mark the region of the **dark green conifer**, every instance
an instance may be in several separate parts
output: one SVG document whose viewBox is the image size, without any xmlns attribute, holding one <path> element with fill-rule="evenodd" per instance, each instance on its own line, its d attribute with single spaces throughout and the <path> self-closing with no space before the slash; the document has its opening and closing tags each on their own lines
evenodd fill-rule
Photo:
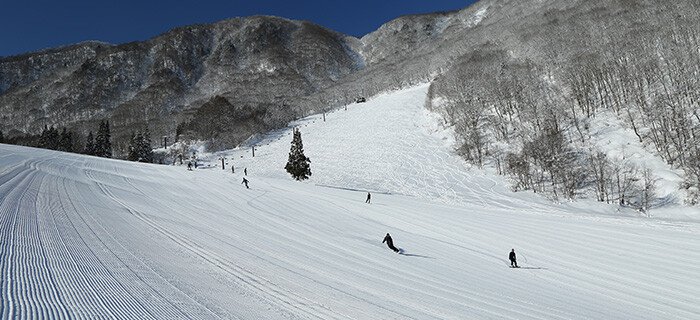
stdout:
<svg viewBox="0 0 700 320">
<path fill-rule="evenodd" d="M 291 145 L 288 161 L 285 167 L 286 171 L 292 175 L 297 181 L 308 179 L 311 174 L 310 165 L 310 159 L 304 155 L 303 145 L 300 131 L 295 128 Z"/>
</svg>

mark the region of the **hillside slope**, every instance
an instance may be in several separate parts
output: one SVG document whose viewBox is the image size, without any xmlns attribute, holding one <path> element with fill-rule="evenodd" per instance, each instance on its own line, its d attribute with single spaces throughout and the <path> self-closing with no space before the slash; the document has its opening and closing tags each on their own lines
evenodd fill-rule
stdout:
<svg viewBox="0 0 700 320">
<path fill-rule="evenodd" d="M 243 149 L 210 156 L 198 170 L 127 162 L 0 144 L 0 318 L 70 318 L 375 319 L 594 319 L 698 319 L 698 264 L 698 222 L 642 218 L 595 203 L 552 205 L 527 193 L 512 194 L 498 177 L 455 169 L 463 163 L 449 152 L 449 143 L 421 107 L 428 87 L 423 86 L 389 95 L 327 115 L 325 123 L 317 116 L 299 122 L 307 156 L 312 159 L 312 180 L 305 183 L 293 182 L 282 169 L 291 138 L 285 129 L 260 141 L 254 158 Z M 403 254 L 394 254 L 380 242 L 388 231 Z M 233 157 L 237 173 L 221 169 L 217 156 Z M 508 269 L 507 253 L 515 247 L 521 269 Z M 242 168 L 247 168 L 251 189 L 241 186 Z M 368 190 L 373 193 L 372 204 L 363 203 Z"/>
<path fill-rule="evenodd" d="M 110 119 L 117 153 L 122 154 L 133 131 L 148 128 L 157 137 L 168 136 L 173 142 L 177 129 L 181 129 L 184 138 L 212 140 L 220 136 L 202 136 L 203 126 L 211 124 L 208 118 L 223 110 L 233 113 L 238 117 L 226 117 L 227 124 L 215 129 L 228 132 L 226 144 L 234 145 L 252 135 L 283 126 L 301 114 L 284 101 L 318 90 L 363 66 L 352 48 L 356 39 L 305 21 L 294 21 L 270 16 L 252 16 L 225 20 L 215 23 L 180 27 L 148 40 L 112 46 L 88 43 L 83 45 L 44 51 L 0 59 L 0 112 L 4 115 L 0 127 L 10 137 L 25 134 L 38 134 L 45 125 L 69 128 L 83 137 L 103 119 Z M 249 120 L 255 124 L 239 136 L 231 134 L 230 126 L 239 125 Z M 218 100 L 225 100 L 207 114 L 199 113 L 201 105 Z M 262 109 L 264 120 L 248 114 L 249 109 Z M 77 54 L 90 49 L 92 54 Z"/>
</svg>

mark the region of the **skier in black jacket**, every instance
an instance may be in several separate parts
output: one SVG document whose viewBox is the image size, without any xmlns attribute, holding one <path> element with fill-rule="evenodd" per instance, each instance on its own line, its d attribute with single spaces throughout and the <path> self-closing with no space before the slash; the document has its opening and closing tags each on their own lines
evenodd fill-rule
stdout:
<svg viewBox="0 0 700 320">
<path fill-rule="evenodd" d="M 512 249 L 512 250 L 509 254 L 509 258 L 511 262 L 511 267 L 518 268 L 519 268 L 516 261 L 516 255 L 514 251 L 514 249 Z"/>
<path fill-rule="evenodd" d="M 394 252 L 398 253 L 399 251 L 400 250 L 393 246 L 393 241 L 389 233 L 387 233 L 382 243 L 386 242 L 389 248 L 393 250 Z"/>
</svg>

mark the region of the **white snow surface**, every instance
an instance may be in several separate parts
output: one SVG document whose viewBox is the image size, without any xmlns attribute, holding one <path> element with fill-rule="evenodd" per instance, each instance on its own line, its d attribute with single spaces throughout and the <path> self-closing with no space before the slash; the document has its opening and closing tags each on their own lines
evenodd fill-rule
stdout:
<svg viewBox="0 0 700 320">
<path fill-rule="evenodd" d="M 328 114 L 325 123 L 319 114 L 297 122 L 313 174 L 306 182 L 293 181 L 284 170 L 291 139 L 291 128 L 273 133 L 256 143 L 255 158 L 249 147 L 218 154 L 203 155 L 199 169 L 135 163 L 0 144 L 0 318 L 237 319 L 700 319 L 700 265 L 700 229 L 695 208 L 676 206 L 677 216 L 647 218 L 615 207 L 587 201 L 555 204 L 530 193 L 510 193 L 507 182 L 490 172 L 471 170 L 452 152 L 449 132 L 438 128 L 436 120 L 422 108 L 427 90 L 426 85 L 378 97 Z M 388 231 L 403 254 L 395 254 L 380 242 Z M 513 247 L 518 255 L 519 269 L 509 268 L 508 254 Z M 251 189 L 240 185 L 246 167 Z M 226 170 L 221 170 L 220 156 L 227 157 Z M 364 202 L 367 191 L 372 193 L 371 205 Z"/>
</svg>

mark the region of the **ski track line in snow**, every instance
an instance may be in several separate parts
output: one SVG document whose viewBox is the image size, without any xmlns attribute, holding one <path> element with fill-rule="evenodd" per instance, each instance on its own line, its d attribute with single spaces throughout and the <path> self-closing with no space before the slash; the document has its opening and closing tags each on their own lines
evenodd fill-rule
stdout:
<svg viewBox="0 0 700 320">
<path fill-rule="evenodd" d="M 409 279 L 402 283 L 393 283 L 391 284 L 408 291 L 413 287 L 406 283 L 416 282 L 411 279 L 417 279 L 419 275 L 415 274 L 408 274 L 403 271 L 404 279 Z M 443 296 L 443 298 L 450 300 L 452 302 L 468 307 L 467 303 L 462 301 L 452 300 Z M 343 250 L 343 248 L 337 248 L 337 250 L 332 250 L 327 253 L 328 255 L 332 255 L 340 250 Z M 379 298 L 387 300 L 395 300 L 390 297 L 381 297 L 381 295 L 374 294 Z M 380 278 L 375 278 L 371 280 L 380 282 L 387 281 Z M 427 282 L 431 288 L 442 289 L 436 285 L 432 285 Z M 268 209 L 262 209 L 263 212 L 267 212 L 276 215 L 273 211 L 269 211 Z M 414 309 L 414 315 L 416 311 L 417 312 L 425 312 L 425 310 Z M 486 310 L 481 308 L 471 307 L 473 309 L 477 309 L 482 311 Z M 285 199 L 289 202 L 294 203 L 291 199 Z M 366 277 L 371 275 L 371 273 L 363 275 Z M 334 259 L 338 259 L 338 257 L 334 257 Z M 409 317 L 408 315 L 404 315 L 405 317 Z M 323 240 L 321 239 L 315 239 L 318 240 Z M 411 308 L 416 308 L 414 307 L 408 307 Z M 325 254 L 322 256 L 326 256 Z"/>
<path fill-rule="evenodd" d="M 219 193 L 220 192 L 218 188 L 213 192 Z M 254 203 L 250 201 L 252 200 L 248 200 L 248 203 L 252 205 Z M 274 213 L 274 211 L 266 210 L 265 211 L 265 212 L 269 212 Z M 253 198 L 258 198 L 261 196 L 259 195 L 258 195 Z M 273 262 L 269 262 L 271 263 L 277 265 L 279 264 Z M 275 214 L 275 216 L 280 216 L 279 214 Z M 259 228 L 260 226 L 260 224 L 256 224 L 254 225 L 258 225 Z M 297 276 L 302 276 L 302 277 L 304 276 L 300 274 Z M 263 195 L 267 192 L 263 192 L 262 195 Z M 277 226 L 280 227 L 284 227 L 282 226 Z M 159 207 L 162 205 L 158 205 Z M 169 211 L 168 209 L 167 211 Z M 264 235 L 264 232 L 263 233 Z"/>
<path fill-rule="evenodd" d="M 465 291 L 465 286 L 464 284 L 458 284 L 445 279 L 445 282 L 435 282 L 435 289 L 444 289 L 449 288 L 452 293 L 460 293 L 463 295 L 458 299 L 467 300 L 467 303 L 474 303 L 492 306 L 490 310 L 499 309 L 499 306 L 509 306 L 518 305 L 517 308 L 502 309 L 503 314 L 495 314 L 493 316 L 518 318 L 525 317 L 551 319 L 565 319 L 573 316 L 560 310 L 549 310 L 547 313 L 536 306 L 530 306 L 526 300 L 519 299 L 511 297 L 498 296 L 497 294 L 487 295 L 479 295 L 471 292 L 490 292 L 490 288 L 479 288 L 479 290 Z M 494 255 L 465 246 L 454 244 L 448 241 L 440 240 L 424 234 L 417 234 L 404 230 L 404 236 L 408 235 L 442 243 L 450 247 L 455 247 L 475 254 L 482 259 L 489 261 L 493 261 L 502 262 L 504 259 Z M 449 259 L 453 250 L 436 252 L 432 255 L 438 256 L 442 259 Z M 490 272 L 483 272 L 479 270 L 469 270 L 468 272 L 472 274 L 481 274 L 485 277 L 489 276 Z M 412 279 L 421 279 L 420 274 L 407 273 L 407 278 Z M 500 282 L 506 285 L 505 280 L 496 279 L 495 281 Z M 423 286 L 431 287 L 434 284 L 429 284 L 423 283 Z"/>
<path fill-rule="evenodd" d="M 567 263 L 563 266 L 558 263 L 560 268 L 549 268 L 550 272 L 557 272 L 559 276 L 568 278 L 568 283 L 575 280 L 585 286 L 593 271 L 596 277 L 606 279 L 614 283 L 621 283 L 618 287 L 630 292 L 632 296 L 642 297 L 637 293 L 642 289 L 644 298 L 638 298 L 635 307 L 654 311 L 654 300 L 648 302 L 648 295 L 655 296 L 658 302 L 665 300 L 666 294 L 674 293 L 677 288 L 685 286 L 688 291 L 691 287 L 679 282 L 675 288 L 666 287 L 662 284 L 667 284 L 658 279 L 656 284 L 647 282 L 650 280 L 637 280 L 644 277 L 643 272 L 637 272 L 626 263 L 615 272 L 595 271 L 588 263 L 588 259 L 580 257 L 604 254 L 607 246 L 603 244 L 613 241 L 629 243 L 632 249 L 637 242 L 625 240 L 625 233 L 617 232 L 617 236 L 608 236 L 609 232 L 615 230 L 609 227 L 607 232 L 586 233 L 573 229 L 565 229 L 566 235 L 557 233 L 557 229 L 546 228 L 537 223 L 530 223 L 523 225 L 510 223 L 508 227 L 508 232 L 514 234 L 525 234 L 534 230 L 540 230 L 537 234 L 549 234 L 555 237 L 556 241 L 547 240 L 547 243 L 565 243 L 569 246 L 577 247 L 586 251 L 564 256 Z M 485 256 L 495 258 L 502 261 L 507 265 L 505 254 L 500 258 L 487 253 L 475 251 Z M 590 294 L 599 294 L 604 292 L 608 289 L 599 285 L 598 289 L 590 290 Z M 658 250 L 668 250 L 668 247 L 652 247 L 653 249 L 644 249 L 650 252 Z M 550 245 L 543 245 L 539 248 L 542 252 L 552 249 Z M 570 242 L 581 238 L 589 239 L 585 242 Z M 692 295 L 685 295 L 687 301 L 692 301 Z M 499 228 L 491 231 L 495 234 L 502 232 Z M 572 234 L 578 234 L 586 237 L 571 237 Z M 474 251 L 474 249 L 461 246 L 465 250 Z M 693 315 L 692 311 L 686 310 L 688 316 Z M 611 255 L 610 261 L 615 261 L 616 257 Z M 594 242 L 589 241 L 596 238 L 603 238 Z M 626 304 L 630 301 L 620 301 L 620 303 Z M 494 223 L 486 226 L 499 226 Z M 639 250 L 637 254 L 641 255 L 643 251 Z M 432 238 L 424 233 L 427 238 Z M 591 237 L 594 233 L 597 237 Z M 531 246 L 528 250 L 534 250 Z"/>
<path fill-rule="evenodd" d="M 308 233 L 290 228 L 289 225 L 293 225 L 293 222 L 289 224 L 283 224 L 277 223 L 275 227 L 279 236 L 284 237 L 284 241 L 280 241 L 287 244 L 294 241 L 295 237 L 285 237 L 285 234 L 292 234 L 299 233 L 318 241 L 323 241 L 323 239 L 315 237 Z M 368 304 L 387 311 L 391 313 L 397 313 L 397 311 L 384 308 L 376 304 L 369 299 L 352 293 L 347 290 L 341 290 L 337 288 L 328 288 L 339 292 L 358 301 L 362 301 Z M 282 217 L 282 213 L 277 213 L 274 207 L 266 207 L 254 202 L 250 201 L 247 203 L 252 207 L 271 216 Z M 336 246 L 331 250 L 324 251 L 324 254 L 315 258 L 328 257 L 335 259 L 342 259 L 346 256 L 337 253 L 347 249 Z M 293 204 L 289 207 L 294 207 L 294 205 L 301 205 L 304 203 L 292 198 L 286 198 L 282 199 L 276 199 L 288 204 Z M 312 252 L 311 250 L 305 250 L 303 245 L 299 245 L 294 248 L 301 254 L 308 254 Z M 414 318 L 404 312 L 397 314 L 404 318 Z M 333 275 L 326 273 L 322 270 L 315 270 L 317 273 L 324 274 L 330 278 Z M 305 274 L 297 273 L 297 276 L 306 278 Z M 280 232 L 279 229 L 287 229 L 289 232 Z M 379 278 L 374 278 L 373 281 L 384 281 Z M 278 263 L 274 263 L 279 267 L 284 268 L 284 266 Z M 346 283 L 345 286 L 340 286 L 340 288 L 352 285 Z M 288 264 L 293 264 L 293 261 L 289 261 Z M 337 281 L 342 281 L 342 279 L 334 279 Z M 272 223 L 274 220 L 267 219 Z M 387 299 L 385 296 L 381 299 Z M 370 276 L 365 274 L 365 277 Z M 350 272 L 353 270 L 347 270 Z"/>
<path fill-rule="evenodd" d="M 281 224 L 277 221 L 272 219 L 266 219 L 264 223 L 258 222 L 250 222 L 249 225 L 254 225 L 258 228 L 263 229 L 268 232 L 261 232 L 261 236 L 266 239 L 259 239 L 263 242 L 274 241 L 273 238 L 266 237 L 267 234 L 273 234 L 277 237 L 282 237 L 285 239 L 279 241 L 281 245 L 287 245 L 295 240 L 285 235 L 288 233 L 279 231 L 284 229 L 289 230 L 289 234 L 296 234 L 300 231 L 287 227 L 290 225 L 297 225 L 294 220 L 289 219 L 282 213 L 278 213 L 275 207 L 260 206 L 263 204 L 270 201 L 270 199 L 261 199 L 269 192 L 264 190 L 263 191 L 247 200 L 247 205 L 260 211 L 259 213 L 243 214 L 241 218 L 257 216 L 264 219 L 264 215 L 259 215 L 262 213 L 282 219 L 285 223 Z M 287 271 L 294 272 L 298 278 L 309 278 L 302 273 L 295 272 L 276 261 L 265 258 L 261 255 L 255 253 L 249 252 L 250 254 L 262 259 L 269 263 Z M 294 204 L 298 202 L 292 198 L 282 198 L 273 200 L 276 202 L 283 202 L 288 207 L 294 207 Z M 360 297 L 343 290 L 342 293 L 361 301 L 374 305 L 375 304 L 365 298 Z M 311 251 L 304 249 L 306 247 L 302 245 L 294 247 L 298 253 L 307 253 Z M 335 255 L 343 248 L 338 248 L 338 250 L 329 251 L 328 254 Z M 264 226 L 271 223 L 274 224 L 274 228 Z M 268 252 L 265 254 L 277 256 L 274 253 Z M 219 188 L 213 192 L 220 193 Z M 261 191 L 262 186 L 255 189 Z M 262 252 L 266 249 L 258 247 Z M 401 316 L 408 318 L 409 316 L 405 314 Z M 301 232 L 308 237 L 310 235 Z"/>
<path fill-rule="evenodd" d="M 138 218 L 142 221 L 147 222 L 137 213 L 133 211 L 121 201 L 110 191 L 108 186 L 99 182 L 93 177 L 92 179 L 101 192 L 107 196 L 107 197 Z M 185 294 L 175 286 L 174 286 L 157 272 L 141 262 L 142 265 L 151 273 L 159 276 L 160 280 L 167 283 L 179 293 L 183 295 L 183 297 L 192 301 L 203 308 L 206 312 L 206 317 L 218 317 L 218 315 L 203 304 L 189 296 Z M 179 316 L 190 318 L 189 313 L 182 310 L 176 305 L 168 301 L 166 297 L 162 297 L 164 301 L 170 305 L 173 308 L 179 312 Z M 145 284 L 150 287 L 155 295 L 160 295 L 157 289 L 153 288 L 151 285 Z M 91 171 L 86 169 L 86 175 L 90 176 Z M 126 181 L 124 176 L 115 175 L 118 177 Z M 164 316 L 173 316 L 172 314 L 168 315 L 161 315 L 160 319 Z M 134 259 L 139 260 L 135 256 Z M 139 276 L 136 273 L 134 275 Z"/>
<path fill-rule="evenodd" d="M 58 252 L 65 252 L 65 258 L 69 263 L 58 266 L 58 271 L 72 279 L 65 281 L 70 298 L 78 300 L 75 304 L 80 305 L 81 311 L 90 310 L 85 312 L 84 316 L 88 317 L 100 314 L 106 314 L 112 317 L 139 317 L 154 318 L 153 314 L 138 300 L 134 296 L 112 270 L 127 269 L 122 265 L 117 265 L 108 262 L 108 256 L 115 256 L 114 252 L 85 223 L 81 216 L 87 215 L 87 211 L 77 208 L 67 188 L 65 179 L 57 179 L 55 186 L 62 184 L 62 188 L 58 188 L 59 193 L 65 193 L 61 196 L 49 198 L 48 209 L 55 209 L 51 214 L 53 221 L 53 225 L 57 227 L 56 237 L 60 242 L 62 249 Z M 78 213 L 72 218 L 69 217 L 68 212 Z M 119 305 L 130 307 L 120 309 Z M 100 248 L 99 253 L 93 247 Z M 120 300 L 112 299 L 116 295 Z M 98 293 L 99 289 L 105 289 Z"/>
<path fill-rule="evenodd" d="M 273 298 L 266 298 L 271 303 L 279 305 L 280 300 L 285 303 L 284 307 L 293 309 L 304 312 L 308 316 L 322 318 L 329 317 L 333 314 L 326 313 L 324 306 L 313 307 L 313 303 L 300 296 L 295 295 L 293 292 L 287 291 L 252 273 L 243 269 L 214 252 L 197 245 L 197 243 L 167 230 L 137 210 L 132 209 L 129 205 L 112 194 L 106 186 L 100 186 L 106 194 L 121 206 L 153 228 L 179 245 L 220 269 L 235 277 L 249 289 L 254 289 L 260 294 L 269 295 Z"/>
<path fill-rule="evenodd" d="M 292 308 L 299 308 L 293 301 L 289 301 L 289 293 L 280 293 L 281 288 L 264 279 L 252 275 L 254 274 L 248 271 L 208 249 L 201 247 L 194 242 L 163 227 L 136 210 L 128 209 L 131 213 L 136 215 L 141 219 L 145 221 L 155 229 L 162 233 L 182 247 L 198 256 L 204 260 L 238 279 L 243 288 L 257 292 L 258 297 L 283 309 L 292 306 Z M 162 207 L 168 208 L 170 205 L 165 203 L 161 203 Z M 264 298 L 261 293 L 267 296 L 275 297 L 277 298 Z M 303 302 L 297 305 L 304 306 L 308 304 Z M 146 194 L 139 190 L 139 193 Z M 281 306 L 280 302 L 285 302 Z M 158 201 L 156 198 L 152 200 Z"/>
<path fill-rule="evenodd" d="M 119 288 L 113 291 L 125 290 L 125 293 L 119 296 L 126 297 L 130 297 L 134 304 L 138 304 L 138 308 L 142 312 L 154 318 L 173 317 L 173 316 L 190 318 L 187 314 L 176 305 L 168 301 L 161 295 L 159 291 L 146 281 L 137 271 L 132 269 L 135 263 L 130 263 L 124 260 L 131 255 L 127 250 L 121 253 L 115 252 L 115 249 L 121 247 L 118 241 L 114 241 L 108 244 L 104 241 L 109 238 L 109 234 L 92 226 L 84 219 L 91 216 L 87 214 L 78 216 L 88 227 L 95 238 L 105 249 L 110 256 L 114 259 L 112 263 L 116 266 L 123 266 L 119 268 L 106 268 L 107 270 L 112 269 L 119 269 L 123 271 L 118 274 L 110 274 L 116 281 L 114 285 Z M 166 306 L 160 307 L 153 304 L 146 305 L 144 302 L 155 298 L 159 298 L 156 300 L 165 301 Z M 72 202 L 68 203 L 76 209 L 76 203 Z M 89 170 L 86 170 L 86 175 L 89 176 Z M 170 309 L 177 311 L 173 314 Z M 145 272 L 140 274 L 149 274 Z M 98 184 L 98 187 L 103 187 Z M 151 272 L 154 270 L 147 270 Z"/>
<path fill-rule="evenodd" d="M 17 184 L 18 188 L 12 188 L 3 199 L 1 212 L 3 217 L 2 226 L 2 234 L 4 238 L 2 242 L 2 270 L 3 280 L 2 284 L 3 318 L 6 318 L 19 310 L 27 318 L 27 309 L 31 307 L 23 289 L 22 280 L 27 278 L 22 273 L 27 264 L 22 264 L 25 257 L 21 252 L 26 248 L 25 239 L 19 232 L 21 229 L 21 222 L 20 209 L 24 203 L 25 206 L 32 207 L 38 190 L 38 185 L 41 181 L 41 177 L 32 171 L 20 178 Z"/>
<path fill-rule="evenodd" d="M 38 215 L 43 210 L 39 206 L 39 202 L 41 194 L 39 190 L 42 186 L 42 182 L 38 182 L 35 188 L 28 187 L 26 190 L 35 190 L 36 192 L 31 199 L 32 205 L 23 205 L 24 210 L 20 210 L 19 205 L 14 215 L 23 218 L 15 220 L 14 225 L 15 229 L 20 228 L 18 232 L 12 232 L 11 238 L 24 240 L 22 244 L 16 245 L 11 250 L 17 253 L 15 256 L 20 256 L 33 262 L 27 262 L 17 265 L 21 267 L 26 266 L 31 266 L 30 270 L 47 272 L 43 265 L 46 261 L 36 257 L 44 254 L 44 246 L 36 228 L 38 225 Z M 36 292 L 41 291 L 43 286 L 52 287 L 53 283 L 44 283 L 38 280 L 44 278 L 44 274 L 34 275 L 30 277 L 23 276 L 20 269 L 20 275 L 13 278 L 10 283 L 20 286 L 24 289 L 15 294 L 19 295 L 23 294 L 32 296 L 30 300 L 36 302 L 45 313 L 47 310 L 52 311 L 47 306 L 60 305 L 54 301 L 44 304 L 43 299 L 53 297 L 50 295 L 42 295 L 38 297 L 33 296 Z M 18 306 L 16 312 L 21 315 L 31 314 L 35 316 L 38 308 L 34 305 L 23 303 Z M 25 202 L 25 195 L 17 198 L 18 204 Z M 15 310 L 10 310 L 9 315 L 15 313 Z M 42 180 L 46 179 L 49 176 L 42 176 Z"/>
<path fill-rule="evenodd" d="M 261 213 L 265 213 L 282 219 L 288 223 L 280 224 L 278 221 L 267 219 L 265 224 L 258 221 L 248 223 L 269 232 L 261 232 L 261 237 L 265 237 L 266 234 L 274 234 L 278 237 L 284 237 L 284 241 L 278 241 L 282 244 L 288 244 L 295 241 L 293 238 L 286 237 L 279 229 L 288 229 L 293 232 L 293 229 L 289 229 L 287 224 L 294 224 L 294 221 L 285 218 L 283 214 L 277 213 L 274 208 L 269 208 L 261 207 L 255 204 L 263 203 L 260 199 L 264 197 L 269 192 L 264 190 L 247 200 L 247 204 L 252 208 L 258 209 Z M 265 252 L 265 249 L 258 246 L 256 247 L 265 254 L 261 254 L 243 249 L 239 249 L 268 263 L 286 271 L 294 273 L 298 277 L 312 280 L 302 273 L 297 272 L 274 260 L 267 258 L 267 256 L 277 256 L 271 252 Z M 359 301 L 363 301 L 371 305 L 381 308 L 381 306 L 375 304 L 369 300 L 345 291 L 341 291 L 342 293 Z M 288 204 L 296 202 L 292 199 L 288 198 L 274 200 L 284 202 Z M 252 216 L 259 216 L 259 212 L 255 214 L 247 214 L 241 215 L 241 218 Z M 222 197 L 227 197 L 218 189 L 213 190 Z M 260 239 L 261 242 L 275 241 L 271 238 Z M 338 288 L 332 288 L 322 283 L 317 283 L 325 286 L 329 289 L 339 290 Z M 309 252 L 301 247 L 296 248 L 301 252 Z M 268 223 L 273 223 L 275 227 L 264 227 Z M 402 314 L 401 317 L 410 318 L 407 314 Z M 329 252 L 332 254 L 342 249 L 338 247 L 338 250 Z M 395 313 L 396 311 L 385 309 L 387 312 Z M 255 243 L 247 243 L 255 247 Z M 350 318 L 346 314 L 343 318 Z M 339 313 L 335 317 L 341 316 Z M 260 191 L 260 188 L 255 189 Z"/>
<path fill-rule="evenodd" d="M 492 310 L 494 309 L 500 309 L 499 304 L 489 302 L 493 297 L 476 296 L 466 297 L 465 296 L 453 297 L 456 293 L 463 292 L 463 288 L 454 287 L 445 283 L 439 283 L 427 280 L 421 281 L 416 279 L 421 279 L 421 275 L 418 273 L 402 272 L 402 278 L 409 279 L 402 283 L 392 283 L 392 285 L 403 288 L 408 291 L 416 284 L 420 284 L 442 292 L 436 298 L 460 305 L 468 309 L 472 309 L 496 316 L 502 317 L 508 314 L 512 316 L 513 312 L 509 310 L 504 309 L 499 313 Z M 542 315 L 540 311 L 524 305 L 525 311 L 521 310 L 517 313 L 526 316 L 532 317 L 537 314 L 542 317 L 553 318 L 560 318 L 563 316 L 555 317 L 553 313 Z M 275 199 L 283 202 L 291 207 L 303 206 L 305 202 L 289 198 L 283 199 Z M 273 216 L 280 216 L 284 213 L 277 213 L 272 207 L 268 208 L 256 206 L 256 208 Z M 477 305 L 482 304 L 492 307 L 490 311 L 484 308 L 474 307 L 475 302 Z M 312 203 L 317 203 L 328 202 L 324 198 L 320 198 Z M 344 248 L 337 248 L 337 250 L 331 250 L 326 254 L 331 255 Z M 494 300 L 502 303 L 500 305 L 507 305 L 504 300 Z M 376 278 L 371 281 L 385 281 L 380 278 Z M 275 228 L 285 228 L 286 225 L 279 225 Z M 368 272 L 364 277 L 371 276 L 372 272 Z M 425 312 L 416 308 L 415 312 Z M 383 297 L 380 299 L 392 299 L 389 297 Z M 249 200 L 248 205 L 255 205 Z M 328 203 L 332 206 L 338 206 L 333 203 Z M 338 260 L 337 256 L 330 260 Z M 311 233 L 305 233 L 308 237 Z M 321 241 L 324 239 L 314 239 Z M 435 310 L 430 311 L 435 312 Z"/>
<path fill-rule="evenodd" d="M 80 249 L 80 245 L 65 244 L 65 229 L 59 230 L 58 218 L 65 217 L 63 203 L 58 199 L 70 199 L 69 195 L 42 190 L 48 188 L 52 190 L 57 186 L 59 193 L 67 189 L 59 187 L 61 182 L 65 185 L 65 180 L 51 175 L 38 175 L 36 170 L 26 171 L 25 183 L 17 183 L 11 192 L 3 191 L 2 214 L 3 222 L 2 235 L 8 238 L 3 241 L 3 302 L 3 318 L 14 314 L 35 317 L 39 316 L 55 318 L 80 317 L 92 317 L 103 312 L 110 317 L 132 317 L 136 315 L 110 313 L 110 304 L 114 308 L 115 304 L 124 304 L 123 295 L 118 302 L 104 301 L 92 288 L 97 286 L 97 279 L 82 275 L 86 272 L 93 274 L 95 270 L 94 262 L 84 260 L 85 257 L 97 256 L 92 253 L 83 252 L 76 255 L 69 253 Z M 58 259 L 47 259 L 46 251 L 56 247 L 55 242 L 60 242 L 61 249 L 54 252 L 55 257 L 68 253 L 61 261 L 70 260 L 73 267 L 71 271 L 62 270 L 62 263 L 53 263 Z M 62 283 L 70 285 L 84 283 L 79 288 L 59 289 Z M 61 297 L 58 291 L 78 293 L 72 296 Z M 68 312 L 65 307 L 67 303 L 80 307 Z M 60 278 L 56 278 L 56 274 L 70 277 L 67 281 L 61 282 Z M 62 226 L 74 224 L 69 220 L 63 219 Z M 82 237 L 75 226 L 71 226 L 75 235 Z M 84 288 L 92 294 L 84 296 Z M 81 212 L 72 206 L 69 211 Z M 99 305 L 99 312 L 90 305 Z M 30 165 L 36 169 L 40 163 Z M 4 189 L 9 185 L 3 184 L 0 189 Z M 18 194 L 13 190 L 21 190 L 22 194 Z M 48 231 L 52 225 L 55 232 Z M 16 203 L 13 210 L 11 203 Z M 82 257 L 75 261 L 74 257 Z M 76 275 L 82 279 L 76 280 Z M 53 222 L 47 222 L 47 218 Z"/>
<path fill-rule="evenodd" d="M 78 306 L 83 317 L 88 317 L 104 313 L 110 317 L 127 316 L 126 314 L 115 313 L 115 303 L 96 291 L 96 288 L 109 288 L 113 285 L 105 286 L 104 283 L 113 280 L 104 272 L 108 269 L 99 259 L 95 252 L 90 248 L 90 244 L 83 238 L 87 235 L 82 234 L 68 215 L 62 199 L 70 199 L 67 193 L 60 197 L 50 198 L 46 209 L 51 210 L 50 215 L 56 231 L 55 236 L 57 243 L 57 255 L 63 256 L 64 261 L 69 262 L 57 266 L 58 272 L 69 278 L 63 281 L 67 294 L 67 299 L 71 300 L 71 304 Z M 119 302 L 126 304 L 128 295 L 124 295 L 125 299 Z M 71 211 L 80 212 L 72 205 Z M 66 190 L 58 188 L 59 192 Z"/>
</svg>

